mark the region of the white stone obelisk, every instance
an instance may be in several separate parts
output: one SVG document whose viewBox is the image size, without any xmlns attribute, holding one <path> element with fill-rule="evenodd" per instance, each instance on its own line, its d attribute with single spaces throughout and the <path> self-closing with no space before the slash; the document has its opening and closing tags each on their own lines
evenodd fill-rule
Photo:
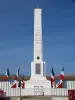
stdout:
<svg viewBox="0 0 75 100">
<path fill-rule="evenodd" d="M 50 93 L 49 89 L 51 88 L 51 82 L 46 79 L 46 66 L 44 61 L 43 60 L 43 48 L 42 33 L 42 9 L 41 8 L 38 8 L 34 9 L 34 59 L 32 63 L 31 61 L 31 75 L 30 80 L 26 81 L 25 84 L 25 91 L 27 88 L 29 91 L 28 95 L 33 94 L 34 96 L 34 93 L 35 95 L 34 90 L 44 89 L 43 90 L 45 94 L 45 95 L 49 95 Z M 34 92 L 30 92 L 32 91 L 28 89 L 33 89 L 31 90 Z M 38 93 L 40 93 L 39 91 Z"/>
<path fill-rule="evenodd" d="M 34 9 L 34 60 L 31 64 L 31 79 L 36 80 L 41 80 L 46 78 L 45 75 L 46 77 L 46 73 L 45 62 L 43 62 L 43 53 L 42 49 L 43 51 L 42 46 L 43 45 L 42 38 L 42 9 L 38 8 L 36 9 Z"/>
<path fill-rule="evenodd" d="M 42 61 L 43 54 L 42 56 L 43 53 L 42 50 L 42 9 L 34 9 L 34 61 Z M 38 60 L 37 58 L 39 55 L 40 59 Z"/>
</svg>

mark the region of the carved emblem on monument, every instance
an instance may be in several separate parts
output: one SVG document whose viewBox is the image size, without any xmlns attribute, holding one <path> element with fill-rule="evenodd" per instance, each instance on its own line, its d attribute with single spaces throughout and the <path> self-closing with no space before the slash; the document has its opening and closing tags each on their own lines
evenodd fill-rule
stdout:
<svg viewBox="0 0 75 100">
<path fill-rule="evenodd" d="M 44 93 L 43 86 L 34 86 L 34 95 L 44 95 Z"/>
<path fill-rule="evenodd" d="M 37 56 L 37 60 L 41 59 L 39 58 L 41 57 Z"/>
</svg>

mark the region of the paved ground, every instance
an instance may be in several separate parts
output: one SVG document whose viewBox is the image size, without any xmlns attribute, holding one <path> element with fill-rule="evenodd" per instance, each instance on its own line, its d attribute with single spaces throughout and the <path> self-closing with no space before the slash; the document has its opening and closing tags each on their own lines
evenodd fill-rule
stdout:
<svg viewBox="0 0 75 100">
<path fill-rule="evenodd" d="M 21 100 L 51 100 L 53 99 L 49 96 L 25 96 L 27 97 L 23 97 Z M 13 98 L 10 100 L 19 100 L 21 99 L 19 98 Z"/>
<path fill-rule="evenodd" d="M 52 98 L 49 96 L 31 96 L 29 97 L 24 97 L 24 99 L 33 100 L 31 99 L 40 100 L 41 98 L 41 100 L 45 99 L 43 100 L 48 100 L 46 99 L 50 100 Z"/>
</svg>

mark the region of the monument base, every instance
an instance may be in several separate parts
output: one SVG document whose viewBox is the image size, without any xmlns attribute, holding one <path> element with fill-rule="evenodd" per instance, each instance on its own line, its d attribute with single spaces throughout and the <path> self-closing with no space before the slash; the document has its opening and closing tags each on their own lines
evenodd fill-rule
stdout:
<svg viewBox="0 0 75 100">
<path fill-rule="evenodd" d="M 25 82 L 25 88 L 34 88 L 34 86 L 43 86 L 43 88 L 51 88 L 51 82 L 47 80 L 29 80 Z"/>
<path fill-rule="evenodd" d="M 47 80 L 28 80 L 30 81 L 26 81 L 25 84 L 25 89 L 27 92 L 24 91 L 23 93 L 25 93 L 27 95 L 50 95 L 51 86 L 51 82 Z"/>
</svg>

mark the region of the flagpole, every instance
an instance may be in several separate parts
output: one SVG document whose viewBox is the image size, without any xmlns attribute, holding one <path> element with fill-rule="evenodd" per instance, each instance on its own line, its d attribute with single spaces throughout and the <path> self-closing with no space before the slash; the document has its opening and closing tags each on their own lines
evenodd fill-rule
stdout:
<svg viewBox="0 0 75 100">
<path fill-rule="evenodd" d="M 20 87 L 20 100 L 21 100 L 21 85 Z"/>
<path fill-rule="evenodd" d="M 21 85 L 20 87 L 20 100 L 21 100 Z M 21 84 L 21 79 L 20 82 Z"/>
</svg>

